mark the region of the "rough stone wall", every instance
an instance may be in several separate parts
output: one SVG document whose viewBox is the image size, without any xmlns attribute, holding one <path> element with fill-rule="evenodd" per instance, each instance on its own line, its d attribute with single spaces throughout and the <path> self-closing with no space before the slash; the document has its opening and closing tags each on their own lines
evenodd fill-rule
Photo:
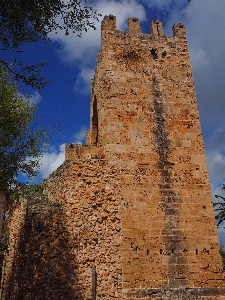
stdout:
<svg viewBox="0 0 225 300">
<path fill-rule="evenodd" d="M 5 214 L 7 210 L 7 202 L 3 193 L 0 193 L 0 240 L 2 240 L 7 231 L 7 221 L 5 219 Z M 4 257 L 4 253 L 3 249 L 0 249 L 0 280 L 1 282 L 2 274 L 2 270 Z M 0 287 L 1 289 L 1 285 L 0 283 Z"/>
<path fill-rule="evenodd" d="M 5 197 L 3 193 L 0 193 L 0 238 L 2 235 L 2 229 L 4 221 L 4 216 L 7 208 L 6 206 L 6 202 Z"/>
<path fill-rule="evenodd" d="M 102 49 L 98 57 L 95 76 L 91 86 L 91 101 L 90 130 L 87 135 L 87 145 L 66 145 L 66 162 L 45 181 L 46 187 L 52 205 L 50 209 L 37 211 L 31 204 L 25 216 L 19 246 L 11 249 L 6 262 L 6 274 L 2 299 L 91 299 L 91 269 L 95 265 L 97 274 L 97 299 L 202 299 L 206 300 L 223 299 L 225 293 L 218 239 L 212 203 L 200 123 L 185 32 L 184 24 L 178 24 L 173 27 L 174 37 L 164 37 L 161 21 L 151 22 L 151 34 L 141 34 L 139 20 L 131 17 L 128 22 L 128 32 L 116 31 L 116 17 L 108 16 L 102 21 Z M 14 212 L 15 221 L 11 220 L 11 231 L 15 226 L 18 212 Z M 22 272 L 23 277 L 11 276 Z"/>
<path fill-rule="evenodd" d="M 3 263 L 2 273 L 1 286 L 0 295 L 1 293 L 0 299 L 11 299 L 11 292 L 14 293 L 11 289 L 18 291 L 19 289 L 19 282 L 21 275 L 20 268 L 21 270 L 20 259 L 23 254 L 20 250 L 20 245 L 21 231 L 23 230 L 25 219 L 25 209 L 23 201 L 22 203 L 14 203 L 12 210 L 13 212 L 10 223 L 9 238 L 9 245 L 8 252 L 5 256 Z M 5 291 L 9 297 L 4 298 Z M 12 287 L 11 285 L 12 281 L 13 283 Z M 21 299 L 17 297 L 16 299 Z"/>
<path fill-rule="evenodd" d="M 119 248 L 121 241 L 121 223 L 119 215 L 120 204 L 118 171 L 110 162 L 97 160 L 81 160 L 76 162 L 68 162 L 63 165 L 45 182 L 49 195 L 50 203 L 45 206 L 38 204 L 28 203 L 25 210 L 21 208 L 15 211 L 11 220 L 10 244 L 9 255 L 7 256 L 5 274 L 2 295 L 1 299 L 7 300 L 32 299 L 74 299 L 91 299 L 92 277 L 92 267 L 96 266 L 98 284 L 97 291 L 99 299 L 122 299 L 122 272 Z M 13 234 L 16 229 L 17 233 Z"/>
<path fill-rule="evenodd" d="M 131 17 L 128 22 L 128 32 L 116 31 L 116 19 L 112 15 L 104 18 L 102 25 L 102 49 L 99 55 L 92 90 L 92 99 L 96 99 L 97 110 L 92 103 L 92 119 L 97 120 L 97 144 L 104 158 L 111 160 L 133 162 L 136 168 L 132 168 L 121 177 L 121 194 L 127 206 L 125 214 L 121 216 L 123 232 L 121 251 L 123 270 L 123 288 L 166 288 L 220 286 L 222 283 L 221 262 L 208 176 L 199 116 L 184 24 L 173 25 L 173 37 L 164 36 L 161 21 L 155 21 L 151 23 L 152 34 L 141 34 L 139 20 Z"/>
</svg>

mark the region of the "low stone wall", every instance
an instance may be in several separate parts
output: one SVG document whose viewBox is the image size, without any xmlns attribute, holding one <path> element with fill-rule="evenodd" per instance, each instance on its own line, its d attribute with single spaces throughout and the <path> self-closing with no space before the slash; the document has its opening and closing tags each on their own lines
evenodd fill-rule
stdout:
<svg viewBox="0 0 225 300">
<path fill-rule="evenodd" d="M 221 274 L 208 276 L 208 272 L 203 283 L 203 265 L 198 266 L 201 273 L 201 285 L 191 285 L 193 281 L 189 280 L 186 288 L 180 286 L 177 279 L 177 288 L 169 288 L 170 278 L 166 273 L 153 273 L 152 270 L 161 270 L 162 266 L 157 263 L 160 257 L 164 258 L 165 254 L 160 252 L 160 243 L 155 243 L 151 238 L 154 231 L 163 226 L 158 220 L 152 221 L 155 202 L 148 200 L 150 207 L 146 210 L 146 205 L 140 203 L 139 182 L 136 186 L 135 192 L 131 187 L 133 178 L 146 181 L 146 174 L 148 167 L 138 166 L 133 161 L 119 162 L 94 159 L 90 160 L 79 160 L 75 162 L 67 161 L 43 183 L 48 194 L 48 201 L 43 203 L 34 199 L 16 204 L 10 220 L 10 239 L 9 252 L 5 259 L 4 277 L 1 300 L 40 300 L 47 299 L 90 300 L 92 295 L 92 267 L 96 267 L 97 279 L 97 299 L 115 299 L 119 300 L 146 299 L 201 299 L 220 300 L 225 299 L 225 290 L 221 288 L 224 284 Z M 141 191 L 146 192 L 147 184 L 151 190 L 151 183 L 147 180 L 145 187 L 141 186 Z M 183 254 L 193 262 L 192 251 Z M 200 259 L 210 259 L 208 252 L 207 257 L 201 253 Z M 140 167 L 143 175 L 135 176 L 136 172 L 140 172 Z M 152 228 L 147 235 L 147 229 L 150 224 Z M 210 288 L 210 278 L 213 283 Z M 165 282 L 165 287 L 161 286 Z"/>
<path fill-rule="evenodd" d="M 9 252 L 5 260 L 5 273 L 2 292 L 2 300 L 37 299 L 60 299 L 75 300 L 91 299 L 92 283 L 92 267 L 95 266 L 97 274 L 97 292 L 99 299 L 121 299 L 122 283 L 122 271 L 120 260 L 119 248 L 121 240 L 121 226 L 118 212 L 119 208 L 117 191 L 119 192 L 118 182 L 115 178 L 118 172 L 112 165 L 102 161 L 93 160 L 65 164 L 45 182 L 46 188 L 49 192 L 49 204 L 36 203 L 18 204 L 11 218 Z"/>
</svg>

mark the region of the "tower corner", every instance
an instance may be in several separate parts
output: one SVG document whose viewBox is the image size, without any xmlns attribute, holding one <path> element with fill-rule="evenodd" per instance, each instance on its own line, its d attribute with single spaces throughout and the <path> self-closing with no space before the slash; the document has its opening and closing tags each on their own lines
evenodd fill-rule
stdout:
<svg viewBox="0 0 225 300">
<path fill-rule="evenodd" d="M 174 37 L 178 38 L 178 40 L 185 40 L 186 42 L 186 31 L 185 27 L 183 23 L 177 23 L 179 24 L 174 24 L 172 28 Z"/>
<path fill-rule="evenodd" d="M 104 18 L 101 23 L 101 31 L 102 45 L 102 49 L 105 49 L 106 46 L 108 50 L 110 47 L 110 45 L 113 45 L 115 40 L 116 24 L 116 16 L 114 16 L 110 14 L 110 15 L 104 17 Z"/>
</svg>

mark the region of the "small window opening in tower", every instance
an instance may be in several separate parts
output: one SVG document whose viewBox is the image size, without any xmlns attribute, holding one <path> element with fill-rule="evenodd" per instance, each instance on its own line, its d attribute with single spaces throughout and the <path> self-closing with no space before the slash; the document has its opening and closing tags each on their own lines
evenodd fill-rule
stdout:
<svg viewBox="0 0 225 300">
<path fill-rule="evenodd" d="M 157 33 L 159 36 L 160 31 L 159 33 L 159 27 L 157 23 Z"/>
<path fill-rule="evenodd" d="M 157 33 L 157 35 L 160 35 L 159 24 L 159 22 L 157 21 L 155 22 Z"/>
<path fill-rule="evenodd" d="M 113 15 L 109 15 L 109 19 L 112 20 L 114 20 L 114 16 Z"/>
<path fill-rule="evenodd" d="M 137 22 L 139 20 L 136 18 L 132 18 L 133 23 L 134 22 Z"/>
<path fill-rule="evenodd" d="M 158 58 L 157 49 L 153 48 L 150 50 L 152 56 L 153 56 L 154 59 L 157 59 Z"/>
<path fill-rule="evenodd" d="M 98 142 L 98 117 L 97 100 L 96 95 L 94 95 L 93 108 L 92 123 L 92 127 L 93 141 L 96 146 Z"/>
</svg>

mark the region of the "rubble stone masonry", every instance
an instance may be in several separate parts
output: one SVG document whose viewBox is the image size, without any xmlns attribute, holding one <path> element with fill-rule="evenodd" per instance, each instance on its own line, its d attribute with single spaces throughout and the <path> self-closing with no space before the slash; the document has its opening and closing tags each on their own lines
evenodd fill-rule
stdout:
<svg viewBox="0 0 225 300">
<path fill-rule="evenodd" d="M 165 37 L 161 21 L 151 21 L 151 34 L 140 33 L 139 19 L 135 18 L 128 19 L 128 32 L 118 31 L 116 27 L 116 16 L 108 15 L 102 22 L 102 47 L 98 57 L 94 80 L 91 85 L 91 99 L 90 130 L 87 134 L 86 145 L 66 144 L 66 159 L 63 165 L 48 178 L 45 182 L 50 201 L 53 205 L 47 208 L 29 204 L 12 215 L 9 253 L 5 260 L 5 275 L 3 279 L 2 300 L 31 299 L 68 299 L 87 300 L 92 299 L 92 267 L 95 267 L 97 275 L 97 299 L 107 300 L 112 299 L 184 299 L 225 300 L 225 294 L 219 245 L 215 221 L 196 97 L 184 25 L 180 23 L 173 26 L 173 36 Z M 18 226 L 18 219 L 22 225 Z M 23 217 L 21 222 L 21 210 Z"/>
</svg>

